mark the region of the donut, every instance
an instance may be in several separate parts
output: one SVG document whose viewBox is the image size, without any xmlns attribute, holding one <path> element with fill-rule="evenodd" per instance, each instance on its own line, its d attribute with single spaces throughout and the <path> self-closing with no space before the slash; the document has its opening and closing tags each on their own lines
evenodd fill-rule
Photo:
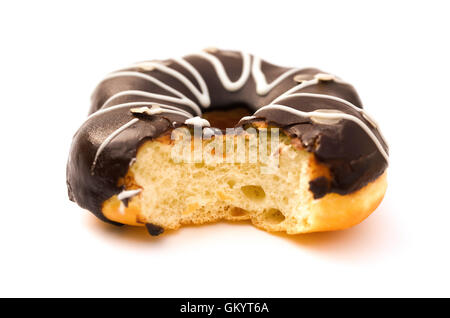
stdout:
<svg viewBox="0 0 450 318">
<path fill-rule="evenodd" d="M 280 231 L 292 234 L 345 229 L 361 222 L 375 210 L 384 196 L 387 186 L 388 146 L 376 121 L 365 111 L 356 90 L 341 78 L 314 68 L 294 68 L 277 66 L 245 52 L 222 50 L 212 48 L 180 58 L 144 61 L 113 72 L 102 79 L 92 94 L 89 115 L 73 137 L 66 172 L 69 198 L 102 220 L 117 225 L 145 226 L 150 234 L 155 236 L 186 224 L 201 224 L 223 220 L 237 221 L 248 220 L 257 227 L 270 232 Z"/>
</svg>

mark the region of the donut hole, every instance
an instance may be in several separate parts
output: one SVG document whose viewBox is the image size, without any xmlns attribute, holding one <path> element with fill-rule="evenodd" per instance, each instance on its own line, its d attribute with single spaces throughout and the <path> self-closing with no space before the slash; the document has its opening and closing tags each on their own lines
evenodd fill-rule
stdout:
<svg viewBox="0 0 450 318">
<path fill-rule="evenodd" d="M 273 208 L 270 209 L 267 210 L 266 209 L 262 215 L 262 217 L 264 222 L 275 225 L 276 224 L 278 224 L 284 221 L 285 219 L 285 217 L 281 211 L 277 209 Z"/>
<path fill-rule="evenodd" d="M 217 110 L 207 111 L 202 114 L 202 118 L 207 119 L 212 127 L 217 128 L 223 131 L 227 128 L 231 128 L 235 127 L 242 117 L 252 115 L 253 113 L 247 106 L 243 105 L 239 105 L 235 107 L 229 108 L 225 110 Z"/>
<path fill-rule="evenodd" d="M 249 199 L 253 201 L 257 201 L 258 202 L 264 200 L 264 199 L 266 195 L 264 190 L 261 186 L 253 185 L 249 185 L 245 186 L 242 186 L 241 189 L 242 193 Z"/>
</svg>

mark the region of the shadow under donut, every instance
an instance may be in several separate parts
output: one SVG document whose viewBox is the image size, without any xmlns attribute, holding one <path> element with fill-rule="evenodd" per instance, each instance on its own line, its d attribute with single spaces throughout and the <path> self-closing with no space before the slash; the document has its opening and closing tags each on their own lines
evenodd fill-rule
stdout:
<svg viewBox="0 0 450 318">
<path fill-rule="evenodd" d="M 392 212 L 384 202 L 374 213 L 361 223 L 349 229 L 337 231 L 311 233 L 292 235 L 276 232 L 268 233 L 262 230 L 265 233 L 302 249 L 306 249 L 316 254 L 344 262 L 364 262 L 387 257 L 396 251 L 399 243 L 398 229 L 389 217 Z M 243 227 L 254 228 L 250 221 L 240 221 L 236 222 L 226 221 L 215 223 L 199 225 L 184 225 L 180 230 L 169 230 L 156 237 L 150 236 L 145 227 L 125 226 L 114 226 L 100 221 L 87 213 L 86 222 L 93 231 L 112 240 L 147 246 L 150 244 L 154 247 L 164 242 L 166 238 L 177 236 L 184 239 L 179 240 L 181 246 L 186 240 L 182 237 L 193 230 L 207 230 L 225 224 L 230 224 L 230 228 L 237 227 Z"/>
</svg>

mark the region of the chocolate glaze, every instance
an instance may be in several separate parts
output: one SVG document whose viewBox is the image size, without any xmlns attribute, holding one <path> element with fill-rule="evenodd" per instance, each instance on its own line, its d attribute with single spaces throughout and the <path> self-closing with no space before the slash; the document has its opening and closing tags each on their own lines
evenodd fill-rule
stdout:
<svg viewBox="0 0 450 318">
<path fill-rule="evenodd" d="M 324 196 L 329 192 L 330 188 L 330 183 L 328 179 L 324 176 L 322 176 L 314 179 L 309 182 L 310 187 L 309 188 L 310 190 L 313 194 L 314 199 L 316 199 L 320 198 Z"/>
<path fill-rule="evenodd" d="M 150 223 L 146 223 L 145 225 L 147 230 L 151 236 L 157 236 L 163 233 L 164 231 L 165 230 L 161 227 L 157 225 Z"/>
<path fill-rule="evenodd" d="M 312 82 L 315 75 L 322 72 L 314 68 L 295 69 L 276 66 L 262 61 L 260 69 L 269 83 L 290 72 L 271 89 L 263 94 L 257 94 L 257 80 L 252 70 L 240 88 L 233 91 L 225 88 L 215 66 L 202 55 L 190 55 L 183 59 L 195 68 L 205 81 L 211 104 L 205 108 L 190 88 L 177 77 L 158 69 L 141 67 L 146 63 L 121 70 L 102 81 L 94 91 L 89 116 L 74 136 L 67 166 L 67 184 L 70 199 L 92 212 L 101 219 L 114 224 L 102 215 L 101 208 L 104 201 L 122 190 L 117 181 L 127 173 L 130 162 L 136 155 L 137 150 L 144 141 L 153 139 L 170 130 L 183 124 L 190 115 L 164 112 L 150 116 L 142 116 L 130 113 L 130 109 L 154 103 L 173 106 L 195 116 L 197 111 L 189 103 L 176 99 L 179 92 L 203 111 L 227 108 L 243 105 L 256 112 L 255 117 L 242 119 L 236 127 L 242 127 L 260 119 L 281 128 L 292 138 L 298 138 L 306 150 L 314 154 L 317 160 L 329 166 L 332 178 L 328 180 L 320 177 L 311 181 L 310 188 L 316 199 L 332 191 L 341 194 L 354 192 L 382 174 L 387 166 L 387 161 L 375 143 L 361 127 L 353 121 L 342 119 L 332 124 L 317 123 L 306 116 L 295 115 L 278 109 L 262 108 L 287 91 L 299 85 L 299 78 Z M 354 88 L 340 79 L 321 81 L 293 92 L 316 94 L 312 96 L 289 96 L 276 103 L 309 113 L 318 109 L 333 109 L 355 117 L 368 126 L 387 154 L 388 147 L 376 127 L 360 112 L 338 100 L 316 97 L 317 94 L 338 97 L 362 109 L 362 104 Z M 245 68 L 244 55 L 238 52 L 217 50 L 207 53 L 219 59 L 230 81 L 237 81 Z M 201 86 L 192 73 L 177 60 L 155 61 L 181 74 L 197 89 L 201 91 Z M 176 91 L 170 91 L 157 83 L 163 83 Z M 249 56 L 251 63 L 255 63 L 256 57 Z M 144 77 L 148 76 L 160 82 L 151 81 Z M 122 130 L 123 125 L 130 125 Z M 136 73 L 144 75 L 139 78 Z"/>
</svg>

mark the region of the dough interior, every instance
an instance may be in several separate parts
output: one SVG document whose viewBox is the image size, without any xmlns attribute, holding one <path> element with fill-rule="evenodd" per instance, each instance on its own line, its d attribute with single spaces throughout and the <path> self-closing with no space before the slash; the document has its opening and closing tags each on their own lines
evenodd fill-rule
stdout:
<svg viewBox="0 0 450 318">
<path fill-rule="evenodd" d="M 319 199 L 314 199 L 308 184 L 313 178 L 330 176 L 327 167 L 317 162 L 312 154 L 292 143 L 289 137 L 281 134 L 276 150 L 267 149 L 267 154 L 276 154 L 278 162 L 271 160 L 250 162 L 248 149 L 249 139 L 243 136 L 230 136 L 235 142 L 235 151 L 240 137 L 247 147 L 246 160 L 242 163 L 227 163 L 211 154 L 211 140 L 190 141 L 202 143 L 202 160 L 198 162 L 177 162 L 173 155 L 174 145 L 168 134 L 153 141 L 147 141 L 139 148 L 136 158 L 127 175 L 122 181 L 125 189 L 141 189 L 140 193 L 130 198 L 126 204 L 115 195 L 103 203 L 102 212 L 109 220 L 132 225 L 142 225 L 149 223 L 168 229 L 176 229 L 185 224 L 200 224 L 226 220 L 232 221 L 249 220 L 256 226 L 268 231 L 282 231 L 291 234 L 331 230 L 345 229 L 361 222 L 376 208 L 383 198 L 387 185 L 385 173 L 356 192 L 345 195 L 330 193 Z M 216 141 L 226 143 L 226 137 L 216 137 Z M 267 144 L 268 149 L 271 141 L 270 134 Z"/>
</svg>

